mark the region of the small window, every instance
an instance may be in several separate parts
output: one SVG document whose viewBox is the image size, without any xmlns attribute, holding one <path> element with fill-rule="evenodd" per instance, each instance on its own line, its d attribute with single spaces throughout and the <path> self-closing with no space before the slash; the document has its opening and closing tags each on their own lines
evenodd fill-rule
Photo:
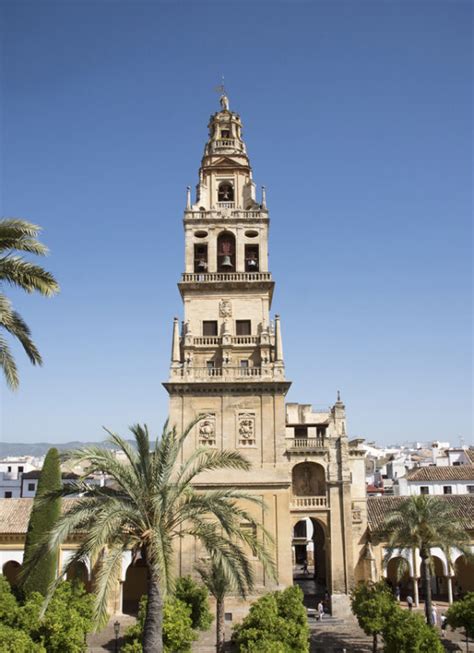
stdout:
<svg viewBox="0 0 474 653">
<path fill-rule="evenodd" d="M 4 498 L 9 499 L 7 498 L 12 498 L 12 491 L 5 491 L 4 496 Z"/>
<path fill-rule="evenodd" d="M 250 335 L 251 333 L 251 321 L 249 320 L 236 320 L 236 335 L 241 336 Z"/>
<path fill-rule="evenodd" d="M 226 139 L 230 138 L 230 130 L 228 129 L 222 129 L 221 132 L 221 137 L 222 139 Z"/>
<path fill-rule="evenodd" d="M 218 325 L 217 321 L 203 321 L 203 336 L 217 336 L 218 334 Z"/>
<path fill-rule="evenodd" d="M 213 360 L 208 360 L 206 363 L 207 369 L 210 370 L 214 369 L 215 368 L 215 364 Z"/>
<path fill-rule="evenodd" d="M 429 487 L 427 486 L 421 486 L 420 489 L 420 494 L 424 495 L 428 495 L 429 493 Z"/>
<path fill-rule="evenodd" d="M 249 367 L 249 360 L 247 359 L 244 359 L 240 360 L 240 367 L 243 369 L 248 369 Z"/>
<path fill-rule="evenodd" d="M 206 244 L 195 244 L 194 249 L 194 273 L 203 273 L 207 271 L 208 267 L 208 250 Z"/>
<path fill-rule="evenodd" d="M 218 188 L 218 202 L 234 202 L 234 188 L 230 182 L 222 182 Z"/>
<path fill-rule="evenodd" d="M 28 491 L 35 491 L 35 483 L 28 483 Z"/>
<path fill-rule="evenodd" d="M 452 486 L 443 486 L 443 494 L 448 495 L 452 494 Z"/>
<path fill-rule="evenodd" d="M 233 613 L 227 612 L 225 614 L 225 621 L 227 622 L 231 622 L 233 619 Z"/>
<path fill-rule="evenodd" d="M 467 492 L 470 494 L 474 494 L 474 485 L 468 485 L 467 488 Z"/>
<path fill-rule="evenodd" d="M 461 462 L 459 461 L 454 461 L 453 464 L 453 466 L 460 466 L 461 464 Z"/>
<path fill-rule="evenodd" d="M 7 467 L 7 472 L 11 473 L 10 472 L 12 471 L 12 467 L 10 466 Z"/>
<path fill-rule="evenodd" d="M 19 466 L 18 469 L 18 473 L 23 473 L 24 471 L 24 466 Z"/>
</svg>

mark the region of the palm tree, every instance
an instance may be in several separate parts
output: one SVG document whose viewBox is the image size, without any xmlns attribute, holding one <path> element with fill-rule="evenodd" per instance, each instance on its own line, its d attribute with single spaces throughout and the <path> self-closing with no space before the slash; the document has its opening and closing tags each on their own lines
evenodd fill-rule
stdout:
<svg viewBox="0 0 474 653">
<path fill-rule="evenodd" d="M 253 574 L 244 577 L 236 573 L 233 566 L 224 566 L 221 560 L 210 558 L 210 560 L 202 560 L 195 568 L 209 592 L 216 599 L 216 653 L 223 653 L 225 649 L 225 596 L 231 592 L 236 592 L 243 600 L 254 587 L 254 578 Z M 271 576 L 275 578 L 275 571 L 273 563 L 264 547 L 256 539 L 253 545 L 253 550 L 263 565 L 264 569 L 269 572 Z"/>
<path fill-rule="evenodd" d="M 469 540 L 468 535 L 448 502 L 442 498 L 424 495 L 416 495 L 401 501 L 399 505 L 386 517 L 379 531 L 388 535 L 386 549 L 385 560 L 386 564 L 396 549 L 418 550 L 422 561 L 421 574 L 425 600 L 425 611 L 427 624 L 432 624 L 431 567 L 431 549 L 438 546 L 448 554 L 448 564 L 450 564 L 450 548 L 455 547 L 470 557 Z"/>
<path fill-rule="evenodd" d="M 43 256 L 48 253 L 48 248 L 37 239 L 40 227 L 24 220 L 11 218 L 0 219 L 0 283 L 6 283 L 18 287 L 29 293 L 38 292 L 45 296 L 51 296 L 59 291 L 59 286 L 53 276 L 42 268 L 27 261 L 13 252 L 18 251 Z M 42 358 L 31 337 L 30 329 L 19 314 L 14 310 L 11 303 L 4 294 L 0 292 L 0 326 L 6 331 L 18 339 L 33 365 L 42 365 Z M 8 386 L 12 389 L 16 389 L 19 384 L 17 367 L 9 346 L 5 338 L 0 335 L 0 366 L 3 370 Z"/>
<path fill-rule="evenodd" d="M 124 552 L 132 550 L 132 560 L 142 557 L 147 569 L 147 607 L 142 641 L 144 653 L 159 653 L 163 651 L 162 636 L 163 604 L 165 596 L 173 587 L 172 559 L 174 541 L 185 536 L 195 537 L 216 561 L 242 586 L 248 585 L 252 578 L 251 564 L 245 553 L 245 547 L 256 545 L 252 531 L 257 528 L 257 522 L 242 505 L 243 500 L 262 505 L 261 499 L 231 488 L 197 491 L 192 484 L 198 474 L 217 469 L 249 470 L 251 464 L 237 452 L 212 450 L 205 447 L 197 448 L 186 461 L 180 464 L 179 459 L 182 444 L 196 422 L 193 422 L 180 437 L 166 422 L 161 438 L 157 438 L 151 451 L 148 428 L 137 424 L 130 429 L 135 439 L 136 449 L 118 435 L 108 431 L 108 440 L 124 456 L 124 462 L 120 461 L 113 451 L 99 447 L 88 447 L 72 453 L 73 462 L 87 463 L 83 478 L 62 488 L 61 495 L 80 494 L 68 511 L 61 516 L 29 561 L 24 572 L 25 576 L 46 551 L 55 550 L 76 532 L 84 533 L 80 546 L 60 572 L 63 576 L 74 563 L 87 559 L 97 563 L 94 611 L 96 628 L 102 627 L 107 621 L 107 605 L 118 579 Z M 85 481 L 85 476 L 94 472 L 104 472 L 113 480 L 113 486 L 92 486 Z M 51 492 L 44 500 L 51 500 L 56 494 Z M 59 582 L 59 578 L 51 588 L 50 595 Z M 243 528 L 241 524 L 249 524 L 251 529 Z"/>
</svg>

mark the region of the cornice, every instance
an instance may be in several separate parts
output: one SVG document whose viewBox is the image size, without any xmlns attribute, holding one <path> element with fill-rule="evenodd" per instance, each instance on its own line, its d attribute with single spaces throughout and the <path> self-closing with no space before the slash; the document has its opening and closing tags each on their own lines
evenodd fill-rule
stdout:
<svg viewBox="0 0 474 653">
<path fill-rule="evenodd" d="M 227 381 L 222 383 L 216 382 L 163 382 L 162 384 L 170 395 L 176 395 L 180 396 L 189 395 L 208 395 L 219 396 L 228 394 L 231 395 L 281 395 L 285 396 L 291 386 L 291 382 L 287 381 L 267 381 L 239 382 Z"/>
</svg>

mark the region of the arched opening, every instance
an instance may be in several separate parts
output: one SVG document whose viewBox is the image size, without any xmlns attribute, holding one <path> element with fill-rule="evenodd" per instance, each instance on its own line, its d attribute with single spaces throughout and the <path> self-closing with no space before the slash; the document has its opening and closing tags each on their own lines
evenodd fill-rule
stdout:
<svg viewBox="0 0 474 653">
<path fill-rule="evenodd" d="M 440 600 L 448 600 L 448 588 L 443 563 L 438 556 L 432 556 L 431 561 L 431 586 L 433 598 Z"/>
<path fill-rule="evenodd" d="M 21 566 L 19 562 L 11 560 L 3 564 L 2 572 L 5 577 L 9 583 L 12 588 L 18 585 L 18 577 L 21 570 Z"/>
<path fill-rule="evenodd" d="M 219 184 L 218 189 L 218 203 L 234 202 L 234 189 L 232 183 L 228 181 L 224 181 Z"/>
<path fill-rule="evenodd" d="M 78 582 L 83 584 L 87 592 L 91 592 L 91 584 L 89 579 L 89 575 L 87 567 L 85 563 L 81 561 L 76 561 L 68 570 L 66 576 L 66 580 L 74 582 Z"/>
<path fill-rule="evenodd" d="M 230 232 L 227 231 L 220 234 L 217 241 L 217 268 L 218 272 L 229 272 L 235 270 L 235 255 L 236 251 L 235 236 Z"/>
<path fill-rule="evenodd" d="M 407 595 L 413 596 L 413 591 L 411 585 L 409 565 L 408 561 L 403 556 L 395 556 L 388 561 L 386 572 L 386 576 L 387 582 L 394 594 L 399 596 L 400 598 L 405 599 Z"/>
<path fill-rule="evenodd" d="M 292 490 L 294 496 L 326 496 L 326 489 L 325 470 L 321 464 L 310 462 L 296 464 L 292 471 Z"/>
<path fill-rule="evenodd" d="M 463 555 L 456 559 L 454 566 L 454 571 L 455 573 L 453 590 L 455 599 L 462 598 L 466 593 L 474 591 L 474 564 L 466 559 L 467 558 Z"/>
<path fill-rule="evenodd" d="M 146 594 L 147 586 L 147 568 L 145 562 L 141 559 L 139 559 L 128 567 L 123 585 L 123 605 L 122 610 L 124 614 L 137 614 L 139 602 L 142 595 Z"/>
<path fill-rule="evenodd" d="M 330 611 L 329 600 L 329 591 L 330 585 L 328 573 L 328 550 L 326 544 L 326 534 L 323 526 L 316 518 L 304 517 L 296 523 L 293 529 L 293 582 L 301 586 L 305 596 L 305 605 L 314 609 L 320 599 L 324 601 L 326 610 Z"/>
</svg>

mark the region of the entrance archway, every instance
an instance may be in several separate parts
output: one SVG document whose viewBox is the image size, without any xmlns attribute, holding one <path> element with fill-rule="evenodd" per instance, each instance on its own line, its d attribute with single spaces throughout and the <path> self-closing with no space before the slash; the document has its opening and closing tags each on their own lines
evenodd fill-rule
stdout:
<svg viewBox="0 0 474 653">
<path fill-rule="evenodd" d="M 400 589 L 400 597 L 405 599 L 408 594 L 412 594 L 411 584 L 408 561 L 403 556 L 395 556 L 390 559 L 387 565 L 386 574 L 387 583 L 395 594 L 398 586 Z"/>
<path fill-rule="evenodd" d="M 330 588 L 328 553 L 325 528 L 318 519 L 311 517 L 303 517 L 293 526 L 293 577 L 294 583 L 299 585 L 303 591 L 305 596 L 304 601 L 307 606 L 314 609 L 319 599 L 325 599 L 327 604 L 328 593 Z"/>
<path fill-rule="evenodd" d="M 445 575 L 443 563 L 439 557 L 433 555 L 432 558 L 431 571 L 432 575 L 431 580 L 431 586 L 433 598 L 446 601 L 448 598 L 448 594 L 447 579 Z"/>
<path fill-rule="evenodd" d="M 87 567 L 84 562 L 78 561 L 73 564 L 68 570 L 66 576 L 66 580 L 71 581 L 75 581 L 79 582 L 83 584 L 87 592 L 91 592 L 91 583 L 89 579 L 89 575 Z"/>
<path fill-rule="evenodd" d="M 16 561 L 10 560 L 3 565 L 2 572 L 5 577 L 9 583 L 12 588 L 18 585 L 18 577 L 21 570 L 21 565 Z"/>
<path fill-rule="evenodd" d="M 474 591 L 474 564 L 468 561 L 464 555 L 459 556 L 454 563 L 454 570 L 455 574 L 453 591 L 454 593 L 454 598 L 458 599 L 465 595 L 466 593 Z"/>
<path fill-rule="evenodd" d="M 124 614 L 129 614 L 136 615 L 138 611 L 139 602 L 142 595 L 146 594 L 147 580 L 147 568 L 145 563 L 142 559 L 138 559 L 134 564 L 129 565 L 126 573 L 125 580 L 123 584 L 123 603 L 122 610 Z"/>
</svg>

